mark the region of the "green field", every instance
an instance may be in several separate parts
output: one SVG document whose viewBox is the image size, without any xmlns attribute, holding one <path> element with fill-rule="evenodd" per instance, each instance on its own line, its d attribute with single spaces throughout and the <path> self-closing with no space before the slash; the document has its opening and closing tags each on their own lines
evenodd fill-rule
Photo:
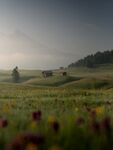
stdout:
<svg viewBox="0 0 113 150">
<path fill-rule="evenodd" d="M 41 70 L 20 70 L 20 74 L 21 78 L 20 79 L 20 83 L 24 85 L 38 86 L 60 87 L 62 86 L 70 88 L 68 87 L 70 87 L 82 89 L 95 89 L 102 88 L 106 89 L 111 88 L 113 87 L 113 65 L 111 64 L 107 65 L 101 65 L 96 68 L 91 69 L 87 68 L 82 68 L 66 69 L 64 70 L 68 72 L 68 76 L 64 77 L 61 75 L 62 70 L 54 70 L 53 73 L 54 73 L 53 77 L 49 78 L 43 78 L 42 75 Z M 0 70 L 0 82 L 3 83 L 12 83 L 12 81 L 11 70 L 7 71 L 5 70 Z"/>
<path fill-rule="evenodd" d="M 112 119 L 113 109 L 113 65 L 108 66 L 104 65 L 94 69 L 81 68 L 71 69 L 66 69 L 68 76 L 63 77 L 61 74 L 61 70 L 54 70 L 54 77 L 42 78 L 41 71 L 33 70 L 21 70 L 20 72 L 21 78 L 20 83 L 17 84 L 12 82 L 11 71 L 7 71 L 1 70 L 0 73 L 0 140 L 0 150 L 4 149 L 9 150 L 76 150 L 94 150 L 113 149 L 113 123 Z"/>
</svg>

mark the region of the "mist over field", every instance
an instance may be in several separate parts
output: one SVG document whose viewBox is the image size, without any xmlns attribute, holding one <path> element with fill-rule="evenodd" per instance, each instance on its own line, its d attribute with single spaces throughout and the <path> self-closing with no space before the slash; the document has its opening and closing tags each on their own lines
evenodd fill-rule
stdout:
<svg viewBox="0 0 113 150">
<path fill-rule="evenodd" d="M 100 0 L 97 5 L 97 1 L 90 2 L 89 0 L 86 1 L 70 0 L 36 0 L 2 0 L 0 2 L 0 69 L 10 69 L 16 65 L 17 65 L 21 68 L 32 69 L 53 69 L 58 68 L 61 66 L 65 67 L 83 57 L 89 54 L 94 53 L 98 51 L 111 50 L 113 46 L 113 28 L 112 30 L 113 23 L 112 19 L 113 9 L 112 10 L 113 2 L 111 1 L 104 1 Z"/>
<path fill-rule="evenodd" d="M 0 150 L 113 150 L 113 67 L 113 0 L 101 0 L 97 1 L 85 0 L 0 0 Z"/>
</svg>

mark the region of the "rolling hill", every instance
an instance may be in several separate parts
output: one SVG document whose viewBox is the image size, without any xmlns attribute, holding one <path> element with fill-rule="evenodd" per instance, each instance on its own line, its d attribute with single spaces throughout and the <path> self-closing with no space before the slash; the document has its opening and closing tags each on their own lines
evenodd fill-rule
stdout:
<svg viewBox="0 0 113 150">
<path fill-rule="evenodd" d="M 106 89 L 113 88 L 113 64 L 105 64 L 101 65 L 97 65 L 99 66 L 96 68 L 91 69 L 91 68 L 82 67 L 68 68 L 64 70 L 67 71 L 68 75 L 66 76 L 62 76 L 61 73 L 62 70 L 53 70 L 54 74 L 52 77 L 44 78 L 42 75 L 41 70 L 20 70 L 20 82 L 17 84 L 24 86 L 34 86 L 39 87 L 37 86 L 46 87 L 60 87 L 64 88 L 64 87 L 68 88 L 85 89 Z M 11 84 L 15 84 L 12 80 L 11 71 L 1 70 L 0 71 L 0 83 Z"/>
</svg>

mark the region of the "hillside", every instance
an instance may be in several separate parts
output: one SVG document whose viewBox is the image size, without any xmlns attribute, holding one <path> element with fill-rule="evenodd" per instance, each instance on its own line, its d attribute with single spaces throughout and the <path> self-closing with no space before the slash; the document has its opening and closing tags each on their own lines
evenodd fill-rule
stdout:
<svg viewBox="0 0 113 150">
<path fill-rule="evenodd" d="M 83 89 L 108 89 L 113 88 L 113 64 L 103 64 L 105 65 L 100 65 L 96 68 L 90 69 L 92 68 L 80 67 L 68 68 L 64 70 L 69 74 L 66 76 L 62 76 L 61 74 L 61 70 L 55 70 L 53 71 L 53 75 L 52 77 L 44 78 L 42 75 L 41 70 L 20 70 L 20 81 L 18 84 L 23 86 L 27 86 L 44 87 L 60 87 L 64 88 L 64 87 L 68 88 Z M 8 71 L 1 70 L 0 73 L 0 83 L 9 84 L 15 84 L 12 80 L 11 72 L 10 70 Z"/>
<path fill-rule="evenodd" d="M 113 50 L 109 51 L 108 49 L 107 51 L 101 52 L 100 51 L 94 54 L 89 55 L 85 57 L 84 58 L 77 61 L 69 65 L 68 67 L 83 67 L 94 68 L 98 66 L 98 65 L 105 64 L 109 64 L 113 63 Z"/>
</svg>

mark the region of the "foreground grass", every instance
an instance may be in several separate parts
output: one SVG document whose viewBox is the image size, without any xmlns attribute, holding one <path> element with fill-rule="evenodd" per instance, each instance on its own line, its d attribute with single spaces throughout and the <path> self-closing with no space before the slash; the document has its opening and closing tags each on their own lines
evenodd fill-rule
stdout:
<svg viewBox="0 0 113 150">
<path fill-rule="evenodd" d="M 22 150 L 37 150 L 41 149 L 48 150 L 61 150 L 90 149 L 94 149 L 99 150 L 109 146 L 109 149 L 112 149 L 113 142 L 112 141 L 113 136 L 112 128 L 113 124 L 112 120 L 113 106 L 113 90 L 79 90 L 72 88 L 68 88 L 64 87 L 60 88 L 38 87 L 40 88 L 30 86 L 7 84 L 1 84 L 0 87 L 0 150 L 4 149 L 13 150 L 17 149 Z"/>
<path fill-rule="evenodd" d="M 41 71 L 33 70 L 20 70 L 21 79 L 19 84 L 12 84 L 11 71 L 1 71 L 0 82 L 1 82 L 0 87 L 0 150 L 70 150 L 94 150 L 113 149 L 113 115 L 112 117 L 113 109 L 113 74 L 112 65 L 110 66 L 100 66 L 97 68 L 92 69 L 84 68 L 77 68 L 65 70 L 68 72 L 68 76 L 66 77 L 61 76 L 60 70 L 56 70 L 53 77 L 47 78 L 42 77 Z"/>
<path fill-rule="evenodd" d="M 112 149 L 113 141 L 112 142 L 113 136 L 112 128 L 113 124 L 112 120 L 113 108 L 113 90 L 78 90 L 74 88 L 70 87 L 66 88 L 66 87 L 59 88 L 39 87 L 40 88 L 35 87 L 9 84 L 1 84 L 0 87 L 0 149 L 7 149 L 14 150 L 18 148 L 20 150 L 36 150 L 41 149 L 54 150 L 83 149 L 103 149 L 109 146 L 109 149 Z"/>
</svg>

